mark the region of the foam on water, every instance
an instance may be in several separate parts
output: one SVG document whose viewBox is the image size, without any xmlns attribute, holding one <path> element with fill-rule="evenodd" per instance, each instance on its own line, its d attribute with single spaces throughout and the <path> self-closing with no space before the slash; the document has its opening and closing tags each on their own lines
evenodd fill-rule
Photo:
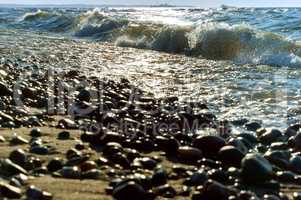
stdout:
<svg viewBox="0 0 301 200">
<path fill-rule="evenodd" d="M 263 9 L 251 8 L 253 9 L 225 7 L 217 9 L 175 8 L 118 8 L 110 9 L 106 8 L 92 9 L 55 9 L 31 10 L 25 13 L 26 9 L 12 12 L 24 14 L 15 22 L 14 26 L 29 29 L 66 34 L 72 37 L 81 37 L 104 41 L 115 42 L 117 46 L 139 48 L 163 51 L 171 53 L 179 53 L 216 60 L 231 60 L 238 64 L 244 64 L 248 63 L 281 66 L 297 67 L 301 66 L 301 46 L 296 41 L 297 38 L 301 38 L 300 29 L 298 23 L 301 19 L 298 9 Z M 272 19 L 267 22 L 264 20 L 268 15 Z M 5 9 L 5 13 L 9 12 Z"/>
</svg>

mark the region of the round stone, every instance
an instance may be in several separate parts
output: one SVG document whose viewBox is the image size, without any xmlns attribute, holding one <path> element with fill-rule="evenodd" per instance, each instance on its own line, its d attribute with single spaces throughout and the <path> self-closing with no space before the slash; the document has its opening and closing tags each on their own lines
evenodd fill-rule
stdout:
<svg viewBox="0 0 301 200">
<path fill-rule="evenodd" d="M 47 166 L 48 171 L 50 172 L 54 172 L 59 170 L 63 168 L 63 160 L 59 158 L 55 158 L 51 160 L 50 161 Z"/>
<path fill-rule="evenodd" d="M 66 140 L 70 139 L 70 132 L 66 131 L 63 131 L 58 134 L 58 139 L 61 140 Z"/>
<path fill-rule="evenodd" d="M 221 162 L 225 165 L 231 167 L 240 167 L 241 163 L 241 161 L 244 157 L 244 154 L 235 147 L 233 146 L 225 146 L 221 148 L 218 154 L 220 156 L 218 156 Z"/>
<path fill-rule="evenodd" d="M 30 133 L 30 136 L 33 137 L 41 137 L 42 135 L 42 131 L 38 128 L 33 128 Z"/>
<path fill-rule="evenodd" d="M 259 154 L 255 153 L 251 153 L 246 155 L 243 159 L 241 164 L 242 170 L 242 180 L 249 184 L 254 184 L 263 183 L 270 180 L 272 177 L 273 173 L 273 169 L 269 162 L 263 157 Z"/>
<path fill-rule="evenodd" d="M 188 163 L 197 163 L 198 160 L 202 159 L 202 151 L 196 148 L 187 146 L 182 146 L 181 148 L 180 146 L 177 152 L 177 156 L 180 161 Z"/>
<path fill-rule="evenodd" d="M 193 142 L 193 147 L 200 149 L 205 157 L 216 157 L 219 151 L 222 147 L 226 145 L 225 140 L 222 138 L 218 136 L 209 135 L 207 136 L 200 136 L 196 138 Z"/>
<path fill-rule="evenodd" d="M 145 199 L 146 193 L 142 186 L 132 181 L 118 185 L 113 191 L 113 197 L 117 200 L 127 200 L 129 199 L 134 200 L 138 200 Z"/>
</svg>

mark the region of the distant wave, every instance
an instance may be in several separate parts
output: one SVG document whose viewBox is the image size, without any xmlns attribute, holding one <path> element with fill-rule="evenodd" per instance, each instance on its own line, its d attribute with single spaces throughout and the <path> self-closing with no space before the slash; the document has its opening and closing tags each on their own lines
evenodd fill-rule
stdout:
<svg viewBox="0 0 301 200">
<path fill-rule="evenodd" d="M 115 42 L 116 46 L 149 49 L 173 53 L 182 53 L 187 55 L 205 57 L 203 58 L 218 60 L 231 60 L 237 63 L 244 64 L 248 63 L 298 67 L 301 66 L 301 46 L 291 40 L 279 35 L 268 32 L 263 32 L 246 25 L 229 25 L 225 23 L 200 23 L 196 25 L 187 26 L 167 25 L 145 22 L 135 22 L 125 19 L 112 18 L 97 8 L 93 10 L 75 15 L 58 12 L 37 10 L 37 12 L 25 14 L 20 22 L 22 26 L 46 31 L 57 32 L 64 32 L 76 37 L 86 37 L 98 40 Z"/>
</svg>

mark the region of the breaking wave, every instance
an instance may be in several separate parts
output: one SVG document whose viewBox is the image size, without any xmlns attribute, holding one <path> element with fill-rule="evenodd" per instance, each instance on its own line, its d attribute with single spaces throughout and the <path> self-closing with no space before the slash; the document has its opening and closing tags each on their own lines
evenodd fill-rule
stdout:
<svg viewBox="0 0 301 200">
<path fill-rule="evenodd" d="M 105 41 L 113 41 L 117 46 L 148 49 L 173 53 L 183 53 L 183 54 L 217 60 L 231 60 L 236 63 L 243 64 L 249 63 L 256 64 L 263 64 L 281 66 L 297 67 L 301 66 L 301 46 L 294 41 L 273 33 L 260 31 L 249 26 L 245 25 L 229 25 L 225 23 L 206 23 L 186 26 L 168 25 L 146 22 L 136 22 L 121 18 L 115 18 L 110 16 L 98 9 L 76 14 L 67 14 L 63 12 L 44 11 L 38 10 L 37 12 L 25 14 L 20 22 L 22 26 L 53 32 L 64 32 L 76 37 L 85 37 Z"/>
</svg>

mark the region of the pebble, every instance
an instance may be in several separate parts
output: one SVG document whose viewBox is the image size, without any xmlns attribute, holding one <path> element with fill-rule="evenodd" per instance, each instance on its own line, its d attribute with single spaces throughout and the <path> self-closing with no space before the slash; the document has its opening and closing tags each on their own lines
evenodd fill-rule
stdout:
<svg viewBox="0 0 301 200">
<path fill-rule="evenodd" d="M 200 149 L 203 153 L 204 156 L 207 157 L 211 158 L 212 157 L 216 157 L 221 148 L 225 146 L 226 144 L 225 140 L 222 138 L 218 136 L 215 136 L 211 135 L 209 136 L 200 136 L 196 138 L 193 142 L 193 147 Z"/>
<path fill-rule="evenodd" d="M 218 154 L 218 156 L 220 160 L 225 166 L 232 167 L 240 167 L 241 163 L 241 161 L 244 157 L 244 154 L 239 150 L 236 147 L 232 146 L 225 146 L 221 148 Z"/>
<path fill-rule="evenodd" d="M 49 200 L 53 199 L 53 197 L 51 193 L 46 192 L 39 189 L 34 186 L 31 185 L 27 190 L 26 192 L 26 196 L 28 200 Z"/>
<path fill-rule="evenodd" d="M 66 166 L 62 168 L 59 172 L 60 173 L 62 177 L 72 179 L 80 179 L 81 177 L 81 173 L 78 167 L 75 167 L 77 166 L 71 167 Z"/>
<path fill-rule="evenodd" d="M 1 159 L 0 162 L 0 174 L 8 177 L 22 173 L 24 174 L 28 174 L 28 173 L 25 169 L 18 165 L 14 163 L 9 159 Z"/>
<path fill-rule="evenodd" d="M 271 129 L 273 130 L 270 130 L 265 133 L 259 137 L 259 141 L 264 144 L 267 144 L 268 145 L 274 142 L 278 142 L 282 140 L 283 140 L 284 134 L 283 136 L 282 132 L 276 129 Z"/>
<path fill-rule="evenodd" d="M 22 149 L 19 149 L 12 151 L 9 156 L 9 159 L 16 164 L 21 166 L 25 165 L 25 162 L 26 164 L 28 158 L 27 157 L 27 156 L 23 150 Z"/>
<path fill-rule="evenodd" d="M 180 161 L 187 163 L 197 163 L 198 160 L 202 159 L 202 151 L 196 148 L 191 147 L 187 146 L 181 146 L 183 147 L 179 147 L 179 149 L 177 151 L 177 156 Z"/>
<path fill-rule="evenodd" d="M 66 131 L 63 131 L 59 133 L 57 138 L 60 140 L 66 140 L 70 139 L 70 132 Z"/>
<path fill-rule="evenodd" d="M 157 169 L 152 176 L 152 185 L 157 186 L 163 185 L 167 183 L 168 178 L 168 174 L 167 173 L 164 169 L 160 168 L 161 169 Z"/>
<path fill-rule="evenodd" d="M 0 82 L 0 96 L 10 96 L 14 93 L 13 92 L 6 83 L 2 82 Z"/>
<path fill-rule="evenodd" d="M 42 136 L 42 132 L 39 128 L 35 128 L 31 130 L 30 135 L 32 137 L 41 137 Z"/>
<path fill-rule="evenodd" d="M 242 177 L 245 182 L 249 184 L 256 184 L 263 183 L 267 181 L 271 180 L 273 173 L 273 169 L 271 165 L 264 157 L 259 154 L 255 153 L 251 153 L 246 155 L 243 159 L 241 164 L 242 170 Z"/>
<path fill-rule="evenodd" d="M 41 155 L 45 155 L 49 154 L 49 148 L 45 146 L 41 145 L 37 146 L 32 146 L 30 149 L 30 153 Z"/>
<path fill-rule="evenodd" d="M 22 194 L 22 192 L 20 188 L 10 185 L 4 182 L 0 181 L 0 196 L 11 199 L 17 199 L 21 198 Z"/>
<path fill-rule="evenodd" d="M 10 141 L 10 144 L 13 145 L 20 145 L 27 144 L 30 142 L 24 138 L 20 136 L 16 136 L 18 135 L 14 136 Z"/>
<path fill-rule="evenodd" d="M 136 200 L 140 200 L 145 199 L 146 195 L 146 192 L 142 186 L 132 181 L 124 183 L 123 183 L 115 187 L 112 194 L 113 196 L 116 200 L 129 200 L 127 199 Z"/>
<path fill-rule="evenodd" d="M 192 177 L 190 177 L 184 181 L 184 184 L 190 186 L 197 186 L 204 185 L 208 180 L 209 179 L 208 175 L 205 171 L 201 170 L 200 170 L 196 172 L 195 172 L 190 176 Z"/>
<path fill-rule="evenodd" d="M 63 168 L 63 160 L 59 158 L 55 157 L 57 158 L 52 158 L 54 159 L 50 160 L 47 166 L 47 168 L 49 172 L 55 172 Z"/>
<path fill-rule="evenodd" d="M 245 123 L 245 128 L 250 131 L 254 131 L 254 132 L 261 128 L 261 125 L 257 122 L 251 122 L 246 124 Z"/>
<path fill-rule="evenodd" d="M 67 129 L 77 129 L 78 127 L 79 126 L 75 123 L 76 122 L 70 119 L 65 118 L 60 120 L 59 121 L 57 126 L 58 128 Z"/>
<path fill-rule="evenodd" d="M 295 173 L 297 174 L 301 174 L 301 156 L 292 156 L 294 157 L 290 158 L 289 163 L 289 169 Z"/>
</svg>

